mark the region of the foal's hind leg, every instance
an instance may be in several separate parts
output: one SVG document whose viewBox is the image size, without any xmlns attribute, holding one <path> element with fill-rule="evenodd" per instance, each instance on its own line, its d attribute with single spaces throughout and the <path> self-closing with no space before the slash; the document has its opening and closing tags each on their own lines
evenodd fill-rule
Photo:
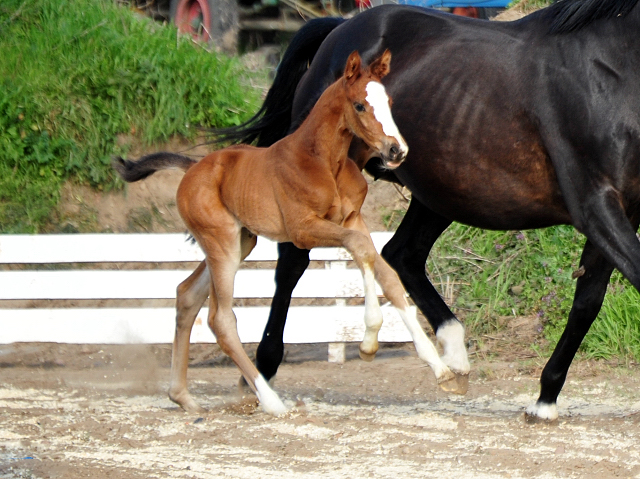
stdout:
<svg viewBox="0 0 640 479">
<path fill-rule="evenodd" d="M 187 384 L 187 374 L 189 355 L 190 336 L 196 317 L 210 292 L 210 275 L 206 268 L 206 263 L 204 260 L 189 277 L 177 287 L 176 314 L 176 326 L 173 346 L 172 350 L 171 375 L 169 394 L 170 399 L 179 405 L 188 412 L 204 412 L 205 410 L 197 404 L 188 391 Z M 243 228 L 241 235 L 242 245 L 242 260 L 246 257 L 256 245 L 256 237 Z M 216 296 L 212 294 L 210 308 L 216 309 Z"/>
<path fill-rule="evenodd" d="M 584 275 L 579 278 L 577 282 L 573 305 L 564 331 L 551 357 L 547 363 L 541 375 L 541 391 L 538 401 L 526 409 L 527 416 L 548 420 L 555 420 L 558 416 L 556 401 L 564 383 L 571 363 L 582 341 L 601 308 L 613 268 L 593 244 L 587 241 L 584 248 L 580 263 L 584 271 Z"/>
<path fill-rule="evenodd" d="M 234 278 L 242 257 L 242 245 L 237 243 L 237 238 L 241 231 L 225 231 L 221 228 L 208 234 L 202 234 L 198 236 L 198 241 L 205 252 L 207 264 L 211 274 L 211 297 L 217 297 L 216 307 L 211 307 L 209 311 L 209 325 L 214 334 L 221 349 L 231 358 L 241 371 L 247 383 L 256 394 L 264 411 L 276 415 L 286 412 L 286 408 L 276 393 L 271 389 L 266 381 L 253 364 L 244 350 L 237 331 L 237 321 L 232 308 L 233 304 L 233 294 Z"/>
<path fill-rule="evenodd" d="M 188 412 L 201 412 L 205 411 L 193 399 L 187 389 L 187 372 L 189 357 L 190 334 L 197 315 L 209 293 L 210 285 L 210 277 L 205 264 L 204 260 L 191 275 L 177 287 L 176 314 L 176 326 L 172 351 L 171 370 L 171 379 L 169 391 L 169 398 Z"/>
</svg>

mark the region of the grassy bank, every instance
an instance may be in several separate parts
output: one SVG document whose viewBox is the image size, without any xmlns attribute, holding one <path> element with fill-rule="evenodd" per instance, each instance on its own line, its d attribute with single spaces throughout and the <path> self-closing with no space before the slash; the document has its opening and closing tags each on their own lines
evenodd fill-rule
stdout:
<svg viewBox="0 0 640 479">
<path fill-rule="evenodd" d="M 579 267 L 580 256 L 585 238 L 571 226 L 559 226 L 540 230 L 499 232 L 481 230 L 454 223 L 435 245 L 427 265 L 430 276 L 445 298 L 452 302 L 454 312 L 464 319 L 470 331 L 476 337 L 502 330 L 514 317 L 535 315 L 551 347 L 555 346 L 565 326 L 572 303 L 576 280 L 571 276 Z M 586 357 L 640 361 L 640 306 L 638 293 L 616 270 L 612 277 L 602 309 L 580 349 Z"/>
<path fill-rule="evenodd" d="M 111 155 L 124 153 L 117 138 L 131 134 L 148 143 L 165 140 L 175 135 L 193 137 L 196 126 L 225 126 L 236 124 L 258 105 L 258 92 L 247 86 L 246 76 L 235 59 L 211 53 L 183 38 L 178 38 L 173 27 L 159 24 L 117 5 L 113 0 L 4 0 L 0 9 L 0 232 L 37 232 L 55 229 L 56 208 L 62 183 L 68 179 L 103 189 L 113 188 L 116 183 L 109 164 Z"/>
</svg>

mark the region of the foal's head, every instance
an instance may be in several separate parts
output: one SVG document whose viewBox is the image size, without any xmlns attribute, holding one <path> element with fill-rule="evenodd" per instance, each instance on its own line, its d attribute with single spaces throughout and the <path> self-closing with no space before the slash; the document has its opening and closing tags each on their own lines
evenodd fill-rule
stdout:
<svg viewBox="0 0 640 479">
<path fill-rule="evenodd" d="M 399 132 L 391 113 L 391 102 L 380 80 L 389 72 L 391 56 L 390 50 L 386 50 L 382 55 L 371 63 L 368 68 L 363 68 L 361 58 L 356 50 L 348 58 L 343 76 L 343 82 L 348 103 L 345 114 L 347 123 L 353 134 L 361 139 L 380 156 L 387 167 L 394 168 L 400 165 L 404 160 L 408 151 L 408 147 L 404 139 Z"/>
</svg>

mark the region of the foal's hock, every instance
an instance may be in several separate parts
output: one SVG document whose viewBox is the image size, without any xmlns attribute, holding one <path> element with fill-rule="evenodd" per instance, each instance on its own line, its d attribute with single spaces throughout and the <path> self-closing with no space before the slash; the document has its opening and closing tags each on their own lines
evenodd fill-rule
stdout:
<svg viewBox="0 0 640 479">
<path fill-rule="evenodd" d="M 248 385 L 255 391 L 265 411 L 276 414 L 286 411 L 285 406 L 244 352 L 237 332 L 235 316 L 232 309 L 234 277 L 239 265 L 256 244 L 256 234 L 281 242 L 291 242 L 300 248 L 343 246 L 350 252 L 363 275 L 365 291 L 365 335 L 359 349 L 363 359 L 372 360 L 378 348 L 378 332 L 382 324 L 382 315 L 375 290 L 375 279 L 379 282 L 385 295 L 398 311 L 413 337 L 418 353 L 433 369 L 439 382 L 445 388 L 456 387 L 456 378 L 444 364 L 410 311 L 405 292 L 396 274 L 376 252 L 360 211 L 368 187 L 358 167 L 347 155 L 353 136 L 362 139 L 370 154 L 380 157 L 389 170 L 399 166 L 406 156 L 408 149 L 393 120 L 390 110 L 390 101 L 380 80 L 388 73 L 391 54 L 387 51 L 363 69 L 358 52 L 351 53 L 346 63 L 344 74 L 325 91 L 305 121 L 295 132 L 268 148 L 235 146 L 212 153 L 199 162 L 172 153 L 158 153 L 141 158 L 138 162 L 119 160 L 114 165 L 125 181 L 136 181 L 160 169 L 176 167 L 187 171 L 177 191 L 178 209 L 189 230 L 204 251 L 206 259 L 178 288 L 176 333 L 173 347 L 170 398 L 188 411 L 201 410 L 188 392 L 186 381 L 190 333 L 197 313 L 208 296 L 210 300 L 208 323 L 222 349 L 240 369 Z"/>
</svg>

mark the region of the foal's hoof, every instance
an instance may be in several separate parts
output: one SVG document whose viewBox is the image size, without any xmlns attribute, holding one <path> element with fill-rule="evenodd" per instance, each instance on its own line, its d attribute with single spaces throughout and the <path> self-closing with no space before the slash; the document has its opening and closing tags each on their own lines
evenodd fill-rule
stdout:
<svg viewBox="0 0 640 479">
<path fill-rule="evenodd" d="M 361 359 L 367 362 L 371 362 L 375 359 L 376 353 L 367 353 L 361 350 L 359 350 L 359 354 Z"/>
<path fill-rule="evenodd" d="M 453 373 L 453 377 L 445 378 L 438 382 L 438 384 L 442 390 L 450 393 L 464 395 L 468 392 L 469 378 L 469 374 L 464 375 L 455 373 Z"/>
<path fill-rule="evenodd" d="M 179 405 L 185 412 L 193 414 L 200 414 L 205 413 L 208 411 L 196 403 L 190 395 L 189 393 L 175 394 L 168 393 L 170 400 Z"/>
</svg>

